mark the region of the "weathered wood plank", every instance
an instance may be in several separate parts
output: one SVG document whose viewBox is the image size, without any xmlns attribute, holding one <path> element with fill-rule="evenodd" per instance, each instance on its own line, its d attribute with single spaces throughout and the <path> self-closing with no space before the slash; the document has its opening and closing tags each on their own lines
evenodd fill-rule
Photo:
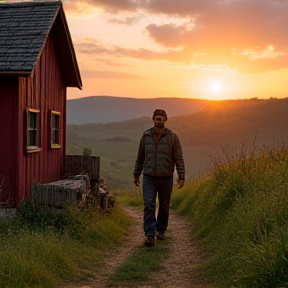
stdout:
<svg viewBox="0 0 288 288">
<path fill-rule="evenodd" d="M 60 207 L 65 207 L 69 203 L 73 205 L 77 205 L 81 201 L 82 197 L 88 193 L 90 186 L 90 180 L 88 176 L 84 175 L 79 175 L 72 178 L 61 180 L 54 182 L 43 184 L 33 183 L 31 190 L 34 198 L 34 202 L 38 205 L 42 205 Z"/>
</svg>

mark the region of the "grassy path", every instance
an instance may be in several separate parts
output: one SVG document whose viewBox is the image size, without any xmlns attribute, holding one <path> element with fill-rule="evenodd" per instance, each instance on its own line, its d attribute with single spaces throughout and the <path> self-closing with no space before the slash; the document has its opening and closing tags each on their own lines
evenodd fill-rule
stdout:
<svg viewBox="0 0 288 288">
<path fill-rule="evenodd" d="M 65 288 L 93 288 L 116 287 L 122 288 L 126 287 L 153 288 L 159 287 L 176 288 L 188 287 L 195 288 L 211 288 L 211 286 L 204 284 L 197 273 L 196 266 L 201 264 L 201 257 L 195 241 L 191 237 L 191 227 L 184 217 L 172 211 L 170 219 L 169 227 L 166 233 L 166 239 L 163 241 L 158 240 L 156 243 L 156 248 L 166 248 L 169 250 L 167 259 L 161 261 L 162 268 L 158 271 L 150 272 L 148 281 L 141 281 L 137 282 L 133 281 L 117 282 L 109 280 L 117 268 L 127 261 L 128 258 L 135 253 L 149 250 L 143 244 L 143 225 L 142 220 L 143 216 L 143 212 L 129 207 L 122 208 L 132 217 L 134 221 L 131 230 L 122 246 L 108 253 L 104 265 L 93 272 L 96 276 L 88 283 L 76 283 Z"/>
</svg>

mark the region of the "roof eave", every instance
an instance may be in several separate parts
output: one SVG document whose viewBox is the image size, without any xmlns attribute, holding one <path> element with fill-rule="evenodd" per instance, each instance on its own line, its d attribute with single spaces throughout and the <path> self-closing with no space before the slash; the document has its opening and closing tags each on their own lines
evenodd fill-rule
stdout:
<svg viewBox="0 0 288 288">
<path fill-rule="evenodd" d="M 0 75 L 2 76 L 17 77 L 29 77 L 31 75 L 32 71 L 0 71 Z"/>
<path fill-rule="evenodd" d="M 61 2 L 61 7 L 60 11 L 59 11 L 65 32 L 68 42 L 69 49 L 71 57 L 71 62 L 73 66 L 75 72 L 74 79 L 74 84 L 70 85 L 68 83 L 68 87 L 76 87 L 81 90 L 82 90 L 82 82 L 79 68 L 77 60 L 76 55 L 74 48 L 72 38 L 69 29 L 67 21 L 65 15 L 63 7 L 63 5 Z"/>
</svg>

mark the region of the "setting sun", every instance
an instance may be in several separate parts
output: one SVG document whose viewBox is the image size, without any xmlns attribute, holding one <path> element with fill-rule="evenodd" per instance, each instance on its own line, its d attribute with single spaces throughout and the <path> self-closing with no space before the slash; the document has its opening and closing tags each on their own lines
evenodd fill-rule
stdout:
<svg viewBox="0 0 288 288">
<path fill-rule="evenodd" d="M 211 84 L 210 89 L 212 92 L 217 93 L 221 92 L 222 88 L 222 85 L 220 83 L 216 82 L 215 82 Z"/>
</svg>

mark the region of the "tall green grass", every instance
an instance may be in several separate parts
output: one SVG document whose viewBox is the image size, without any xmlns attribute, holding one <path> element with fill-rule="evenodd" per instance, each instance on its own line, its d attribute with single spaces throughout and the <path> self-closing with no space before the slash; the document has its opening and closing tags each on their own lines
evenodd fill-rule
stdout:
<svg viewBox="0 0 288 288">
<path fill-rule="evenodd" d="M 203 247 L 209 255 L 208 261 L 203 268 L 213 280 L 221 287 L 288 287 L 288 150 L 287 145 L 279 145 L 271 149 L 255 145 L 249 150 L 245 144 L 237 148 L 225 147 L 223 153 L 212 160 L 207 172 L 180 190 L 175 190 L 172 195 L 172 207 L 189 216 L 195 227 L 195 233 L 202 239 Z"/>
<path fill-rule="evenodd" d="M 114 192 L 115 196 L 116 194 L 117 200 L 120 204 L 130 206 L 141 209 L 144 208 L 142 188 L 135 188 L 130 190 L 122 189 L 115 190 Z"/>
<path fill-rule="evenodd" d="M 124 238 L 131 223 L 131 220 L 117 205 L 109 215 L 98 213 L 92 210 L 80 215 L 78 212 L 71 208 L 64 213 L 56 217 L 47 212 L 40 209 L 32 204 L 28 202 L 22 205 L 16 215 L 13 219 L 0 219 L 0 287 L 32 287 L 60 287 L 65 282 L 91 277 L 91 267 L 96 267 L 102 263 L 105 251 L 111 249 L 120 243 Z"/>
</svg>

